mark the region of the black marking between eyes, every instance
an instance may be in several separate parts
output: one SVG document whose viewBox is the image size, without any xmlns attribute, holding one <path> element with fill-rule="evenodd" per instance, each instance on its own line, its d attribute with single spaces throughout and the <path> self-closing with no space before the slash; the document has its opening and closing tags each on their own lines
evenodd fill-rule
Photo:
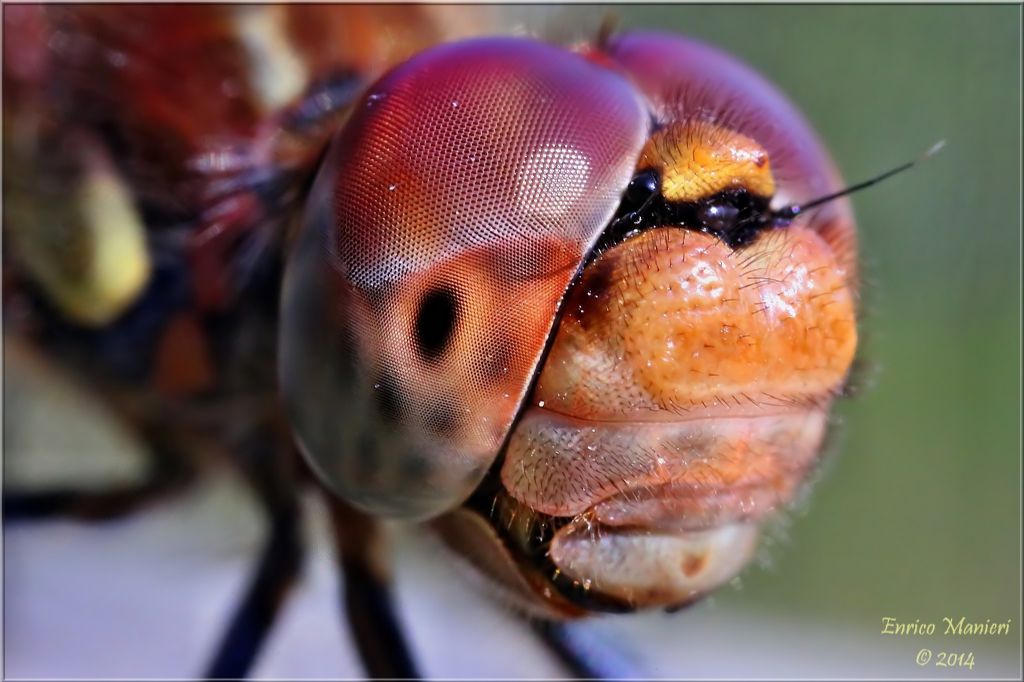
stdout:
<svg viewBox="0 0 1024 682">
<path fill-rule="evenodd" d="M 773 211 L 769 208 L 770 197 L 756 195 L 744 189 L 726 190 L 692 202 L 673 202 L 665 199 L 660 190 L 660 178 L 656 171 L 648 169 L 638 173 L 630 182 L 615 216 L 590 254 L 588 262 L 594 260 L 599 254 L 631 237 L 656 227 L 676 227 L 698 231 L 713 235 L 735 250 L 752 242 L 760 232 L 770 228 L 785 227 L 793 218 Z"/>
<path fill-rule="evenodd" d="M 429 362 L 437 361 L 447 348 L 455 330 L 459 315 L 458 300 L 454 292 L 445 286 L 429 291 L 421 300 L 415 323 L 415 338 L 418 349 L 423 359 Z"/>
</svg>

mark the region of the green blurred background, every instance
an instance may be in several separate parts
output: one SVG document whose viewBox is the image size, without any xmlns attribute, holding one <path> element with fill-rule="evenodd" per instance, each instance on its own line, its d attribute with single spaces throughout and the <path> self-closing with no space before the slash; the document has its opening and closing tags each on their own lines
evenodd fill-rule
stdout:
<svg viewBox="0 0 1024 682">
<path fill-rule="evenodd" d="M 751 63 L 791 96 L 817 128 L 849 182 L 859 181 L 913 158 L 941 138 L 949 142 L 941 155 L 852 199 L 859 219 L 864 283 L 860 392 L 840 404 L 831 455 L 808 499 L 776 528 L 760 566 L 745 572 L 740 590 L 728 589 L 670 621 L 660 614 L 606 622 L 656 664 L 647 671 L 672 676 L 843 674 L 936 675 L 939 671 L 912 664 L 919 642 L 901 642 L 883 668 L 867 668 L 864 661 L 893 643 L 879 634 L 882 617 L 940 623 L 943 616 L 1014 623 L 1011 637 L 934 641 L 935 649 L 977 650 L 990 675 L 1019 670 L 1020 604 L 1020 94 L 1020 6 L 605 6 L 546 10 L 518 7 L 511 12 L 554 35 L 581 34 L 614 12 L 625 27 L 653 27 L 680 32 L 718 45 Z M 254 505 L 230 480 L 223 494 L 205 490 L 145 519 L 93 529 L 66 524 L 6 530 L 5 617 L 9 671 L 25 675 L 192 675 L 216 636 L 260 538 Z M 432 549 L 399 556 L 399 595 L 428 672 L 449 676 L 558 674 L 518 633 L 501 625 L 507 614 L 478 604 Z M 49 454 L 64 476 L 86 452 L 131 451 L 123 436 L 85 439 L 95 419 L 84 398 L 62 398 L 71 411 L 54 412 L 54 402 L 33 403 L 9 357 L 5 375 L 6 476 L 30 479 Z M 334 614 L 334 577 L 323 537 L 311 573 L 257 673 L 277 677 L 359 674 Z M 825 641 L 814 668 L 795 667 L 815 654 L 815 630 L 852 642 L 848 650 Z M 165 646 L 168 631 L 186 653 Z M 137 644 L 113 659 L 128 637 Z M 728 667 L 749 655 L 751 668 Z M 454 640 L 438 619 L 459 633 Z"/>
<path fill-rule="evenodd" d="M 919 167 L 853 197 L 861 235 L 864 296 L 859 394 L 839 405 L 840 425 L 825 474 L 786 532 L 790 541 L 770 552 L 771 569 L 747 572 L 744 591 L 722 594 L 721 601 L 844 619 L 875 633 L 883 615 L 926 622 L 953 615 L 1020 623 L 1020 386 L 1021 88 L 1020 6 L 790 6 L 645 6 L 618 9 L 624 26 L 672 29 L 715 43 L 754 65 L 789 94 L 817 128 L 849 182 L 861 180 L 913 158 L 940 138 L 949 141 L 944 151 Z M 1020 632 L 990 641 L 1017 652 Z"/>
</svg>

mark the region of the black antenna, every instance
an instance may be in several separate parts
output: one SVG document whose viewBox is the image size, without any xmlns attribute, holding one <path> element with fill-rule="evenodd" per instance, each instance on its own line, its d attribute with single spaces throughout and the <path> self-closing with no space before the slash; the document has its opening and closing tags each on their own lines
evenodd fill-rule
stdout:
<svg viewBox="0 0 1024 682">
<path fill-rule="evenodd" d="M 863 182 L 851 186 L 837 192 L 820 197 L 803 204 L 794 204 L 774 212 L 773 217 L 775 223 L 787 223 L 791 221 L 797 216 L 806 211 L 840 197 L 845 196 L 869 187 L 906 170 L 938 153 L 946 144 L 946 140 L 940 140 L 919 157 Z"/>
</svg>

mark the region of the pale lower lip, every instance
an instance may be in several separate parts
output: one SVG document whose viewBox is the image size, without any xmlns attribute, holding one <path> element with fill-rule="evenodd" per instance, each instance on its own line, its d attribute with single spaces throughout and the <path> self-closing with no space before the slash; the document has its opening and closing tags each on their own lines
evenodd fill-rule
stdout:
<svg viewBox="0 0 1024 682">
<path fill-rule="evenodd" d="M 577 526 L 558 533 L 551 543 L 550 557 L 561 572 L 587 589 L 620 599 L 636 607 L 673 606 L 687 603 L 731 580 L 751 559 L 756 548 L 759 529 L 755 524 L 732 524 L 710 530 L 680 533 L 663 533 Z"/>
</svg>

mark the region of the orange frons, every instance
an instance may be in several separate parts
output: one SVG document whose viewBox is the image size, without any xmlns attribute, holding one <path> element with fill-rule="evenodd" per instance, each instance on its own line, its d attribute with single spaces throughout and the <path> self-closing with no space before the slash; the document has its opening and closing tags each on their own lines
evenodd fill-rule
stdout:
<svg viewBox="0 0 1024 682">
<path fill-rule="evenodd" d="M 826 401 L 841 387 L 853 358 L 857 342 L 854 293 L 847 284 L 847 275 L 824 240 L 811 229 L 793 226 L 784 230 L 767 232 L 746 248 L 735 251 L 711 235 L 673 228 L 651 230 L 606 253 L 586 271 L 567 304 L 567 313 L 535 390 L 534 402 L 544 401 L 547 408 L 582 419 L 615 419 L 661 411 L 678 414 L 687 410 L 717 406 L 727 409 L 768 404 L 812 403 Z"/>
</svg>

